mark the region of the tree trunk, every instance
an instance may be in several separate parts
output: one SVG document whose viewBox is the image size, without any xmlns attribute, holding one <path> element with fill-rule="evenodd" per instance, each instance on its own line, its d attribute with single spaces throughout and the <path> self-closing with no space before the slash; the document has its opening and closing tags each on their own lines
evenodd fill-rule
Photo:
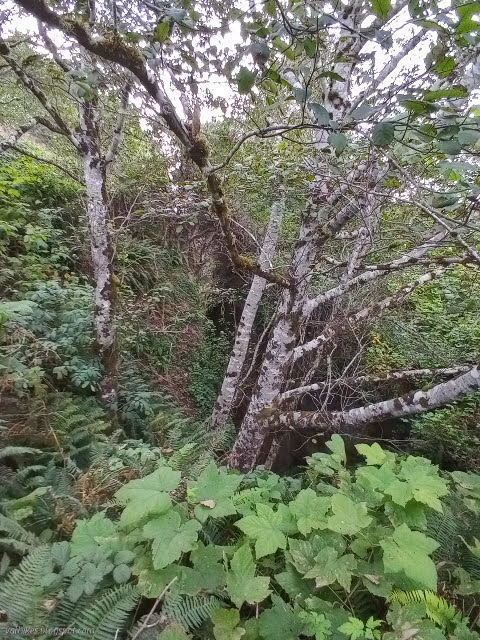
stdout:
<svg viewBox="0 0 480 640">
<path fill-rule="evenodd" d="M 100 400 L 103 406 L 107 409 L 114 424 L 117 420 L 118 400 L 118 359 L 115 323 L 115 288 L 113 278 L 113 259 L 108 222 L 108 213 L 106 191 L 106 166 L 100 149 L 96 113 L 96 105 L 91 101 L 84 101 L 80 106 L 81 148 L 87 198 L 87 216 L 90 238 L 95 294 L 94 321 L 97 353 L 101 368 L 101 377 L 99 386 Z"/>
<path fill-rule="evenodd" d="M 249 292 L 246 299 L 242 314 L 236 334 L 234 345 L 219 395 L 211 418 L 210 427 L 218 432 L 224 429 L 230 415 L 232 407 L 238 386 L 238 381 L 244 365 L 250 342 L 255 317 L 267 283 L 265 279 L 259 276 L 254 276 Z M 281 225 L 283 211 L 285 204 L 283 200 L 273 204 L 267 229 L 259 261 L 259 265 L 262 270 L 268 270 L 275 250 Z"/>
</svg>

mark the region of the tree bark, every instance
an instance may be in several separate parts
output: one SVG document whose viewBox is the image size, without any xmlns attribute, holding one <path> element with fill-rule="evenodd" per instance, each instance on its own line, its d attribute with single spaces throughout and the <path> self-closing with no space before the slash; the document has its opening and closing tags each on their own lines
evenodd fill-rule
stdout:
<svg viewBox="0 0 480 640">
<path fill-rule="evenodd" d="M 80 102 L 79 108 L 81 139 L 81 151 L 87 197 L 87 217 L 89 230 L 95 294 L 94 322 L 97 353 L 101 368 L 100 391 L 100 400 L 103 406 L 107 408 L 114 424 L 117 420 L 118 400 L 118 358 L 115 322 L 115 289 L 113 277 L 113 259 L 109 228 L 106 186 L 106 165 L 100 149 L 97 116 L 97 107 L 94 100 Z"/>
<path fill-rule="evenodd" d="M 260 302 L 263 296 L 267 281 L 259 276 L 254 276 L 250 289 L 245 302 L 242 314 L 236 334 L 234 345 L 221 388 L 210 422 L 210 428 L 217 431 L 224 429 L 229 418 L 238 386 L 238 381 L 244 365 L 250 342 L 252 329 Z M 268 270 L 277 244 L 285 202 L 282 200 L 274 203 L 271 209 L 270 218 L 259 260 L 261 270 Z"/>
</svg>

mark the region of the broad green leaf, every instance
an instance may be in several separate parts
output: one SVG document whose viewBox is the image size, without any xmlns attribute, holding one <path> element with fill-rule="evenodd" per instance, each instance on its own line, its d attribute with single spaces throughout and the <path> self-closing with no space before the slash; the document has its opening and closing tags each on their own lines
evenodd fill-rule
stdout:
<svg viewBox="0 0 480 640">
<path fill-rule="evenodd" d="M 302 624 L 290 605 L 286 603 L 277 595 L 272 595 L 272 599 L 273 607 L 264 611 L 260 616 L 259 621 L 259 631 L 264 640 L 296 640 L 302 631 Z"/>
<path fill-rule="evenodd" d="M 303 45 L 306 53 L 308 57 L 313 58 L 314 58 L 316 53 L 317 47 L 316 41 L 314 39 L 306 38 L 303 41 Z"/>
<path fill-rule="evenodd" d="M 436 194 L 431 201 L 431 205 L 435 208 L 439 208 L 439 209 L 454 205 L 458 202 L 458 195 L 454 194 Z"/>
<path fill-rule="evenodd" d="M 442 513 L 442 506 L 439 498 L 446 496 L 449 492 L 447 482 L 438 475 L 438 468 L 427 459 L 413 456 L 408 456 L 406 460 L 402 462 L 401 468 L 399 474 L 399 478 L 405 480 L 410 486 L 412 490 L 412 496 L 418 502 L 425 504 Z"/>
<path fill-rule="evenodd" d="M 187 634 L 183 626 L 177 623 L 169 623 L 167 627 L 160 632 L 156 637 L 156 640 L 188 640 L 192 637 Z"/>
<path fill-rule="evenodd" d="M 256 505 L 257 515 L 247 516 L 235 523 L 248 537 L 256 540 L 255 547 L 256 555 L 257 559 L 270 554 L 274 553 L 279 549 L 286 549 L 287 543 L 287 539 L 285 533 L 293 533 L 295 529 L 291 515 L 286 505 L 280 504 L 275 512 L 269 505 L 261 504 Z"/>
<path fill-rule="evenodd" d="M 371 0 L 372 9 L 376 16 L 384 20 L 387 18 L 391 8 L 391 0 Z"/>
<path fill-rule="evenodd" d="M 169 22 L 160 22 L 156 27 L 153 34 L 153 40 L 162 43 L 162 44 L 168 39 L 170 26 Z"/>
<path fill-rule="evenodd" d="M 183 582 L 183 570 L 185 569 L 177 564 L 172 564 L 160 570 L 144 569 L 138 573 L 138 589 L 141 595 L 147 598 L 158 598 L 169 584 L 175 579 L 177 584 Z"/>
<path fill-rule="evenodd" d="M 230 569 L 227 575 L 227 591 L 230 598 L 235 605 L 239 608 L 246 602 L 253 604 L 263 601 L 270 593 L 269 586 L 270 578 L 266 577 L 255 577 L 255 565 L 249 544 L 245 544 L 237 550 L 232 559 L 230 565 Z"/>
<path fill-rule="evenodd" d="M 275 579 L 281 587 L 288 595 L 292 602 L 297 599 L 301 599 L 303 600 L 311 594 L 314 588 L 314 582 L 304 579 L 296 569 L 289 563 L 287 563 L 285 571 L 275 575 Z"/>
<path fill-rule="evenodd" d="M 397 481 L 395 474 L 388 463 L 384 463 L 379 469 L 373 466 L 364 466 L 357 469 L 355 473 L 357 480 L 362 486 L 383 492 L 394 482 Z"/>
<path fill-rule="evenodd" d="M 463 128 L 458 135 L 458 142 L 463 146 L 472 146 L 476 144 L 480 138 L 480 131 L 466 128 Z"/>
<path fill-rule="evenodd" d="M 420 532 L 413 531 L 405 524 L 401 524 L 394 532 L 391 538 L 381 540 L 380 544 L 384 551 L 383 560 L 385 572 L 390 575 L 402 573 L 415 584 L 415 588 L 437 590 L 437 575 L 435 565 L 429 555 L 439 547 L 437 542 Z"/>
<path fill-rule="evenodd" d="M 348 139 L 344 134 L 340 133 L 333 133 L 328 136 L 328 142 L 335 150 L 337 156 L 341 154 L 348 144 Z"/>
<path fill-rule="evenodd" d="M 441 77 L 443 78 L 449 75 L 453 70 L 455 66 L 455 60 L 452 56 L 448 56 L 438 61 L 434 68 L 435 72 Z"/>
<path fill-rule="evenodd" d="M 172 504 L 168 492 L 173 491 L 178 487 L 181 477 L 180 472 L 167 467 L 161 467 L 152 473 L 140 479 L 132 480 L 115 493 L 115 497 L 120 504 L 126 505 L 120 519 L 120 526 L 125 527 L 130 527 L 140 523 L 145 516 L 152 514 L 162 514 L 169 510 Z"/>
<path fill-rule="evenodd" d="M 112 537 L 116 532 L 114 523 L 107 518 L 104 513 L 97 513 L 89 519 L 78 521 L 72 535 L 70 550 L 70 555 L 75 556 L 87 553 L 91 551 L 95 551 L 104 540 Z"/>
<path fill-rule="evenodd" d="M 330 117 L 329 113 L 325 107 L 318 103 L 311 102 L 307 105 L 313 113 L 316 119 L 318 125 L 328 125 L 330 121 Z"/>
<path fill-rule="evenodd" d="M 153 539 L 152 548 L 152 553 L 153 567 L 156 569 L 162 569 L 180 558 L 183 553 L 193 549 L 198 538 L 198 531 L 201 527 L 200 523 L 195 520 L 190 520 L 182 525 L 180 516 L 175 510 L 170 512 L 155 519 L 148 522 L 143 528 L 143 534 L 146 538 Z"/>
<path fill-rule="evenodd" d="M 196 518 L 201 522 L 205 522 L 209 517 L 214 518 L 219 518 L 235 514 L 236 510 L 231 498 L 242 481 L 242 476 L 218 468 L 213 461 L 202 472 L 196 481 L 188 485 L 189 492 L 194 497 L 190 500 L 197 503 L 194 510 Z M 208 501 L 208 505 L 200 504 Z"/>
<path fill-rule="evenodd" d="M 380 147 L 384 147 L 389 145 L 393 142 L 394 138 L 395 130 L 394 124 L 390 122 L 383 122 L 375 125 L 372 130 L 372 141 L 374 145 Z"/>
<path fill-rule="evenodd" d="M 114 568 L 113 573 L 113 578 L 116 583 L 120 584 L 124 583 L 128 581 L 131 575 L 131 570 L 129 566 L 125 564 L 119 564 Z"/>
<path fill-rule="evenodd" d="M 343 535 L 354 535 L 371 523 L 372 519 L 367 512 L 367 508 L 365 503 L 355 503 L 348 497 L 339 493 L 332 496 L 331 504 L 333 515 L 328 518 L 328 528 Z"/>
<path fill-rule="evenodd" d="M 312 489 L 308 488 L 300 491 L 296 497 L 289 505 L 290 510 L 296 520 L 298 529 L 303 535 L 307 535 L 314 529 L 323 529 L 327 528 L 327 520 L 326 515 L 331 503 L 331 498 L 323 497 L 319 497 Z"/>
<path fill-rule="evenodd" d="M 449 99 L 462 98 L 467 96 L 468 92 L 465 87 L 459 85 L 459 86 L 435 90 L 427 91 L 424 94 L 424 100 L 431 102 L 442 99 Z"/>
<path fill-rule="evenodd" d="M 395 455 L 388 451 L 382 449 L 378 443 L 375 443 L 371 445 L 364 444 L 360 444 L 355 447 L 360 454 L 366 458 L 366 465 L 373 465 L 380 466 L 387 462 L 393 462 L 395 459 Z"/>
<path fill-rule="evenodd" d="M 327 448 L 332 452 L 332 457 L 337 461 L 343 464 L 346 464 L 346 454 L 344 442 L 341 436 L 337 434 L 333 434 L 330 440 L 325 443 Z"/>
<path fill-rule="evenodd" d="M 478 30 L 480 25 L 478 21 L 473 21 L 472 16 L 480 13 L 480 2 L 466 2 L 456 7 L 457 13 L 460 19 L 458 24 L 455 29 L 458 34 L 466 33 Z"/>
<path fill-rule="evenodd" d="M 304 574 L 308 572 L 315 564 L 315 559 L 322 548 L 327 547 L 334 548 L 340 556 L 346 550 L 346 543 L 342 536 L 333 532 L 326 531 L 321 534 L 312 536 L 306 540 L 289 538 L 289 558 L 296 569 L 299 573 Z"/>
<path fill-rule="evenodd" d="M 245 629 L 238 627 L 240 620 L 239 610 L 219 608 L 212 613 L 211 618 L 214 625 L 213 633 L 216 640 L 240 640 L 245 633 Z"/>
<path fill-rule="evenodd" d="M 316 582 L 316 586 L 319 588 L 338 582 L 346 591 L 350 590 L 352 574 L 356 569 L 357 565 L 355 557 L 351 554 L 339 556 L 336 550 L 330 547 L 323 548 L 315 559 L 315 564 L 313 568 L 305 574 L 305 578 L 314 578 Z"/>
<path fill-rule="evenodd" d="M 236 78 L 238 89 L 240 94 L 248 94 L 254 85 L 257 73 L 243 66 L 241 66 L 238 74 Z"/>
<path fill-rule="evenodd" d="M 377 110 L 375 108 L 363 102 L 360 106 L 353 110 L 351 114 L 354 119 L 358 120 L 362 120 L 367 118 Z"/>
<path fill-rule="evenodd" d="M 203 590 L 212 591 L 223 589 L 226 579 L 226 572 L 224 566 L 220 562 L 223 557 L 223 551 L 221 547 L 217 547 L 213 545 L 208 545 L 198 542 L 197 547 L 190 553 L 190 560 L 193 565 L 193 570 L 188 567 L 184 567 L 185 577 L 182 584 L 186 591 L 191 595 L 195 595 Z"/>
</svg>

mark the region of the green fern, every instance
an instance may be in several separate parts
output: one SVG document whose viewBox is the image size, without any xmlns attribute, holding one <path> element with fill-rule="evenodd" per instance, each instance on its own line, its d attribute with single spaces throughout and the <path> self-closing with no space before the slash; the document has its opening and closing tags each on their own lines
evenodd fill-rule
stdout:
<svg viewBox="0 0 480 640">
<path fill-rule="evenodd" d="M 0 531 L 5 533 L 12 539 L 23 544 L 28 548 L 29 548 L 38 544 L 38 540 L 34 534 L 28 531 L 16 521 L 12 519 L 0 514 Z"/>
<path fill-rule="evenodd" d="M 37 548 L 24 559 L 21 564 L 10 572 L 0 586 L 0 610 L 5 612 L 8 626 L 17 625 L 38 624 L 45 620 L 47 613 L 42 607 L 44 590 L 41 583 L 43 578 L 54 570 L 49 546 L 43 545 Z"/>
<path fill-rule="evenodd" d="M 168 619 L 179 623 L 188 630 L 198 629 L 211 615 L 217 609 L 221 606 L 221 602 L 216 596 L 196 596 L 182 595 L 175 591 L 171 591 L 166 597 L 162 608 L 162 612 Z"/>
<path fill-rule="evenodd" d="M 451 623 L 460 621 L 462 614 L 456 611 L 455 607 L 451 605 L 443 598 L 431 591 L 425 590 L 416 590 L 406 591 L 394 590 L 390 597 L 391 602 L 397 602 L 402 605 L 417 603 L 425 604 L 426 616 L 440 627 L 445 628 Z"/>
<path fill-rule="evenodd" d="M 135 587 L 131 583 L 104 591 L 98 595 L 83 602 L 81 607 L 76 607 L 74 617 L 69 617 L 69 626 L 78 629 L 84 628 L 95 629 L 94 640 L 115 640 L 127 627 L 132 614 L 138 603 L 139 595 Z M 84 638 L 83 634 L 72 636 Z"/>
</svg>

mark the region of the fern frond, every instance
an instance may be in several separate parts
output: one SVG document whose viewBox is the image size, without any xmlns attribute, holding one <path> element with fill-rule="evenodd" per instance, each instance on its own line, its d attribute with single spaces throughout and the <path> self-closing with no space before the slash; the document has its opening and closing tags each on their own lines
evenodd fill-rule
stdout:
<svg viewBox="0 0 480 640">
<path fill-rule="evenodd" d="M 26 455 L 37 455 L 45 453 L 38 449 L 33 448 L 29 447 L 19 446 L 7 446 L 0 449 L 0 460 L 7 458 L 15 458 L 22 457 Z"/>
<path fill-rule="evenodd" d="M 406 605 L 416 603 L 424 604 L 427 617 L 441 627 L 444 628 L 456 618 L 461 619 L 461 613 L 456 611 L 455 607 L 451 605 L 443 598 L 439 596 L 432 591 L 424 590 L 414 590 L 408 591 L 394 590 L 390 597 L 391 602 L 397 602 L 402 605 Z"/>
<path fill-rule="evenodd" d="M 11 625 L 22 625 L 33 624 L 37 625 L 48 615 L 42 607 L 43 601 L 43 588 L 41 582 L 45 576 L 53 571 L 53 564 L 49 545 L 43 545 L 38 547 L 23 560 L 18 567 L 9 572 L 6 578 L 0 585 L 0 610 L 5 611 L 7 618 L 7 622 Z"/>
<path fill-rule="evenodd" d="M 35 535 L 24 528 L 17 521 L 0 514 L 0 531 L 4 532 L 12 539 L 27 545 L 27 547 L 36 545 L 38 541 Z"/>
<path fill-rule="evenodd" d="M 69 622 L 71 627 L 79 629 L 84 628 L 95 629 L 94 640 L 113 640 L 118 637 L 120 633 L 126 629 L 131 615 L 139 600 L 139 594 L 135 587 L 129 583 L 103 592 L 87 602 L 81 607 L 77 607 L 74 619 L 70 618 Z"/>
<path fill-rule="evenodd" d="M 192 596 L 179 594 L 178 591 L 171 591 L 166 597 L 162 608 L 162 612 L 168 619 L 179 623 L 188 630 L 198 629 L 211 615 L 217 609 L 221 606 L 221 602 L 216 596 Z"/>
</svg>

